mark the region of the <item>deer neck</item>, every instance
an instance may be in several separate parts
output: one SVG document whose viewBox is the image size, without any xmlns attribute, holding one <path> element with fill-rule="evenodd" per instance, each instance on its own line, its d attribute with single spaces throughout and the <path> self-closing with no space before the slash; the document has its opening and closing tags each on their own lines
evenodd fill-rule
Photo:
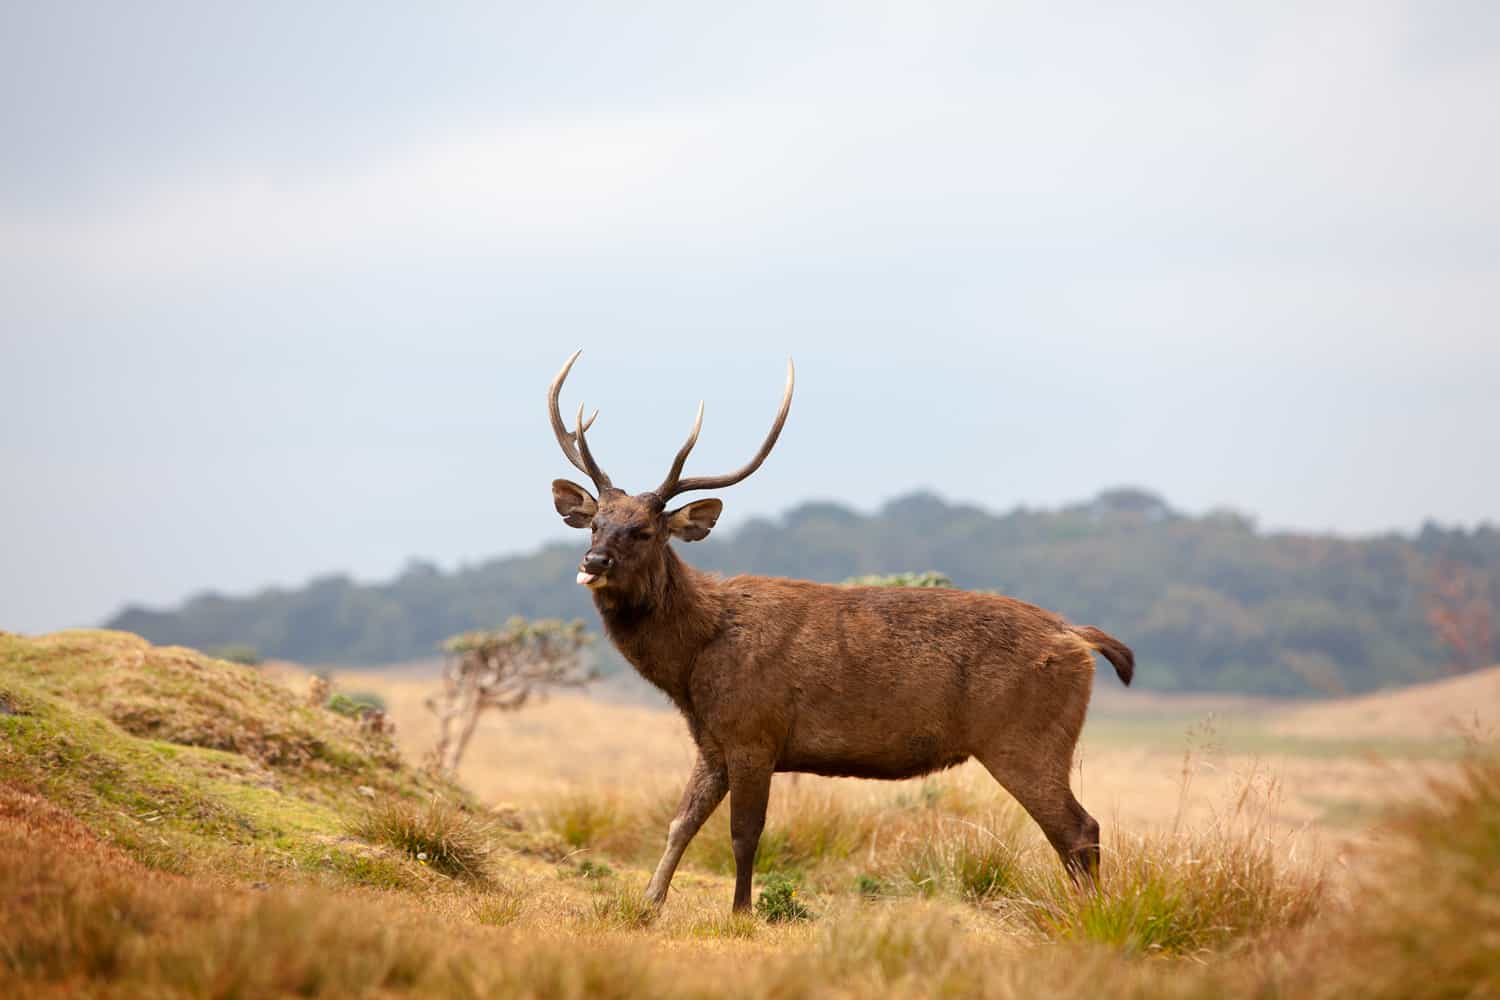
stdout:
<svg viewBox="0 0 1500 1000">
<path fill-rule="evenodd" d="M 668 547 L 661 562 L 638 592 L 623 594 L 606 589 L 594 592 L 595 603 L 610 640 L 643 677 L 666 693 L 685 712 L 689 706 L 688 689 L 692 666 L 702 648 L 718 633 L 724 603 L 716 579 L 687 565 Z"/>
</svg>

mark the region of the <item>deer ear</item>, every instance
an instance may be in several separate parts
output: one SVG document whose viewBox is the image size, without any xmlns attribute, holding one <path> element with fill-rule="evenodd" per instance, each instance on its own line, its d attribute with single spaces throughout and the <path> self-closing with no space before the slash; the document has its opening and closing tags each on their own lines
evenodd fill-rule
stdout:
<svg viewBox="0 0 1500 1000">
<path fill-rule="evenodd" d="M 709 498 L 690 503 L 667 514 L 667 524 L 670 534 L 685 541 L 696 541 L 707 537 L 720 515 L 723 506 L 721 500 Z"/>
<path fill-rule="evenodd" d="M 552 492 L 555 508 L 569 526 L 580 528 L 588 527 L 598 508 L 596 499 L 584 488 L 572 482 L 559 479 L 552 482 Z"/>
</svg>

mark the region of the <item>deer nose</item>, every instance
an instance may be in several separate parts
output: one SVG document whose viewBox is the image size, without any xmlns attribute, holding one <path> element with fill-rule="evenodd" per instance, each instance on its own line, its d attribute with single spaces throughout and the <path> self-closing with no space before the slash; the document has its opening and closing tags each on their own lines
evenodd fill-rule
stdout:
<svg viewBox="0 0 1500 1000">
<path fill-rule="evenodd" d="M 599 574 L 607 572 L 613 564 L 613 560 L 610 556 L 590 551 L 585 556 L 581 568 L 588 573 Z"/>
</svg>

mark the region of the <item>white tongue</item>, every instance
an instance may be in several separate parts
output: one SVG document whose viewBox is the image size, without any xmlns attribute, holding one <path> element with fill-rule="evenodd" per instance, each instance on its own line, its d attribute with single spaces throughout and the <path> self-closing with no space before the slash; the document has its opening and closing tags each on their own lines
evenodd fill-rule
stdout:
<svg viewBox="0 0 1500 1000">
<path fill-rule="evenodd" d="M 583 571 L 579 571 L 576 578 L 576 582 L 581 585 L 588 586 L 598 579 L 598 574 L 591 574 Z"/>
</svg>

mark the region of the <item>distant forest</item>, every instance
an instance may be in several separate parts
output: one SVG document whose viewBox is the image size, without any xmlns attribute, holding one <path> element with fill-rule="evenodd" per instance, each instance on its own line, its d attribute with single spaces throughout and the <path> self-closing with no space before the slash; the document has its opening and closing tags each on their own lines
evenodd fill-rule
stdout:
<svg viewBox="0 0 1500 1000">
<path fill-rule="evenodd" d="M 694 566 L 729 573 L 757 573 L 835 582 L 866 574 L 938 570 L 964 588 L 997 590 L 1060 612 L 1076 623 L 1100 626 L 1135 647 L 1138 683 L 1153 689 L 1285 694 L 1357 693 L 1491 664 L 1497 657 L 1490 596 L 1500 596 L 1500 531 L 1488 524 L 1472 531 L 1426 526 L 1414 536 L 1393 534 L 1359 540 L 1319 535 L 1259 532 L 1249 517 L 1228 511 L 1186 517 L 1147 491 L 1120 488 L 1062 510 L 1016 510 L 999 515 L 921 493 L 897 499 L 870 516 L 833 503 L 805 503 L 777 519 L 759 519 L 679 550 Z M 513 616 L 597 619 L 586 591 L 573 581 L 585 540 L 579 539 L 449 572 L 418 561 L 387 583 L 360 584 L 343 575 L 324 576 L 296 589 L 272 589 L 244 598 L 207 593 L 165 612 L 130 606 L 107 624 L 157 641 L 210 649 L 252 645 L 261 655 L 315 664 L 374 665 L 435 656 L 440 640 L 465 630 L 497 626 Z"/>
</svg>

